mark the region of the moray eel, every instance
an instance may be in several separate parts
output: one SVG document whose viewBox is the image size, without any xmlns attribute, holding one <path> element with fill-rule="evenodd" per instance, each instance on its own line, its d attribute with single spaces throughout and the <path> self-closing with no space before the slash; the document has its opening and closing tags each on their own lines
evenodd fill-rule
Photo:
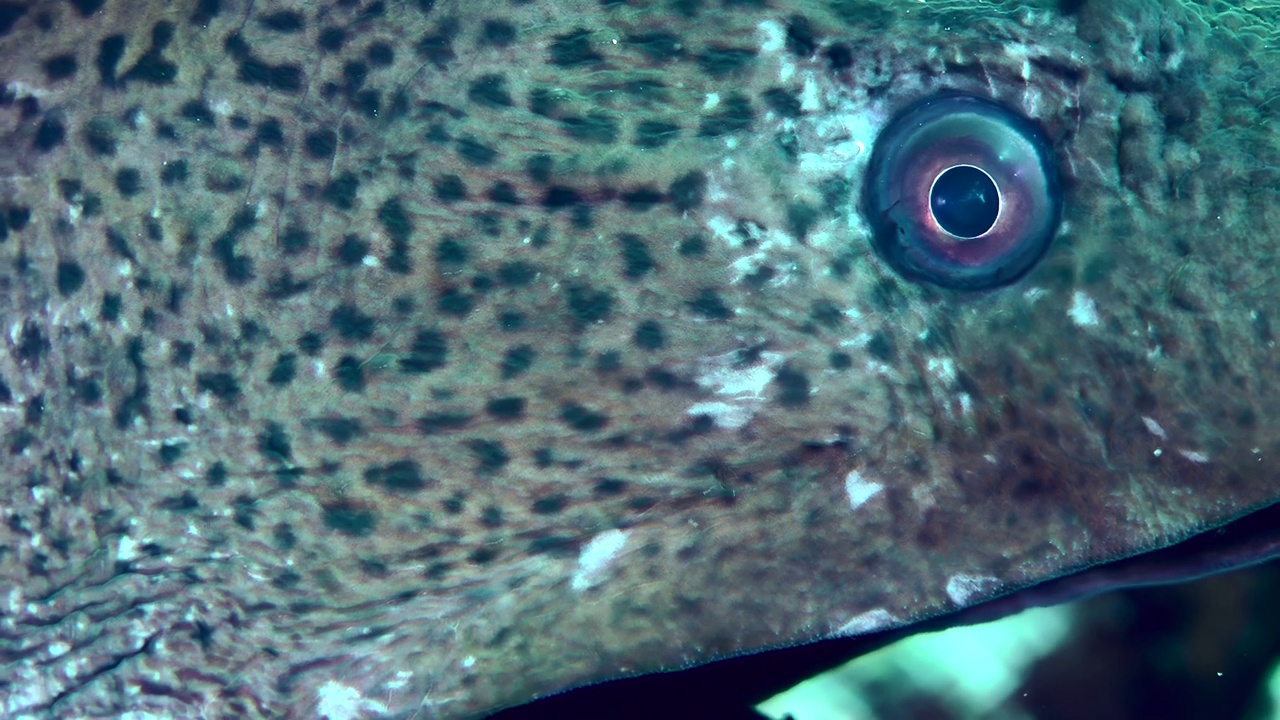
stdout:
<svg viewBox="0 0 1280 720">
<path fill-rule="evenodd" d="M 1278 148 L 1272 122 L 1279 75 L 1267 70 L 1265 17 L 1221 3 L 709 0 L 454 0 L 298 2 L 0 2 L 0 216 L 2 498 L 0 565 L 0 709 L 9 717 L 113 717 L 137 711 L 173 717 L 468 717 L 578 684 L 776 646 L 909 624 L 1085 567 L 1165 545 L 1274 501 L 1280 384 L 1273 382 Z M 1000 110 L 986 130 L 941 118 L 947 137 L 913 145 L 882 179 L 918 189 L 877 206 L 865 177 L 885 128 L 911 108 L 955 94 Z M 992 136 L 1032 127 L 1044 161 L 1038 181 L 959 147 L 977 137 L 994 162 L 1008 159 Z M 1029 260 L 965 250 L 1009 221 L 1014 245 L 1037 234 L 1027 206 L 1061 209 Z M 884 238 L 940 251 L 937 264 L 893 256 Z M 918 177 L 923 151 L 960 153 Z M 954 177 L 955 196 L 932 189 L 945 169 L 974 167 Z M 983 274 L 955 284 L 956 263 Z"/>
</svg>

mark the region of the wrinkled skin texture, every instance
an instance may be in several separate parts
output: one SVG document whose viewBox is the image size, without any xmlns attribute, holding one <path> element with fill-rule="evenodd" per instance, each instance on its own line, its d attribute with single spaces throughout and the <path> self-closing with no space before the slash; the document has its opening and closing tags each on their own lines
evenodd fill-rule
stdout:
<svg viewBox="0 0 1280 720">
<path fill-rule="evenodd" d="M 774 646 L 910 623 L 1090 565 L 1162 546 L 1275 500 L 1277 383 L 1272 381 L 1277 143 L 1266 126 L 1277 89 L 1247 47 L 1171 2 L 1086 3 L 1073 14 L 936 12 L 915 3 L 599 2 L 340 3 L 325 9 L 224 2 L 45 4 L 6 18 L 1 203 L 7 214 L 3 258 L 3 550 L 0 554 L 0 705 L 6 714 L 104 716 L 145 709 L 176 717 L 469 716 L 576 684 Z M 944 88 L 984 94 L 1035 118 L 1056 141 L 1066 189 L 1063 226 L 1046 259 L 1017 285 L 984 294 L 954 294 L 904 282 L 870 252 L 857 200 L 867 147 L 895 110 Z"/>
</svg>

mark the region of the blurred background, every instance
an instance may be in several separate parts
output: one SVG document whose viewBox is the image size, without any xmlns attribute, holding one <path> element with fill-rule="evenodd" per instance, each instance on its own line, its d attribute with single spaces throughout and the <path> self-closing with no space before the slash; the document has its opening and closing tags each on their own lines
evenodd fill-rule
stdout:
<svg viewBox="0 0 1280 720">
<path fill-rule="evenodd" d="M 634 718 L 683 717 L 815 720 L 1035 720 L 1159 718 L 1163 720 L 1257 720 L 1280 717 L 1280 561 L 1274 560 L 1280 535 L 1280 507 L 1273 506 L 1174 546 L 1042 584 L 982 606 L 886 633 L 833 640 L 732 658 L 696 668 L 625 679 L 572 691 L 494 715 L 495 720 L 582 717 Z"/>
</svg>

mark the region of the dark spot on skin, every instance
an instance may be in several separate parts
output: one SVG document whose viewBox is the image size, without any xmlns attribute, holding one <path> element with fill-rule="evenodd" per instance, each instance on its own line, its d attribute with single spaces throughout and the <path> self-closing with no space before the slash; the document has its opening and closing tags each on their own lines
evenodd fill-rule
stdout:
<svg viewBox="0 0 1280 720">
<path fill-rule="evenodd" d="M 700 126 L 699 133 L 702 137 L 715 137 L 743 131 L 749 129 L 754 119 L 754 112 L 748 99 L 740 94 L 734 93 L 727 97 L 717 112 L 705 118 Z"/>
<path fill-rule="evenodd" d="M 420 466 L 414 460 L 397 460 L 383 467 L 376 466 L 368 468 L 364 474 L 365 480 L 372 484 L 380 484 L 392 491 L 416 491 L 425 488 L 429 480 L 422 475 Z"/>
<path fill-rule="evenodd" d="M 627 482 L 621 479 L 604 477 L 599 479 L 593 487 L 593 494 L 605 497 L 610 497 L 620 495 L 627 489 Z"/>
<path fill-rule="evenodd" d="M 669 32 L 658 31 L 645 33 L 631 34 L 627 36 L 628 45 L 640 51 L 652 62 L 669 62 L 682 56 L 683 51 L 679 37 Z"/>
<path fill-rule="evenodd" d="M 682 257 L 691 258 L 704 257 L 707 251 L 707 243 L 704 237 L 697 235 L 693 235 L 681 241 L 678 247 L 678 252 Z"/>
<path fill-rule="evenodd" d="M 505 181 L 498 181 L 488 190 L 487 197 L 494 202 L 506 205 L 520 205 L 521 201 L 515 190 L 514 186 L 510 183 Z"/>
<path fill-rule="evenodd" d="M 706 186 L 706 177 L 701 171 L 692 171 L 673 181 L 669 191 L 672 204 L 676 210 L 682 212 L 694 209 L 701 205 L 704 198 Z"/>
<path fill-rule="evenodd" d="M 160 177 L 162 184 L 167 186 L 179 182 L 185 181 L 188 176 L 188 165 L 186 160 L 179 159 L 174 161 L 169 162 L 162 167 Z"/>
<path fill-rule="evenodd" d="M 215 127 L 215 116 L 211 108 L 201 99 L 195 99 L 186 102 L 179 108 L 179 116 L 192 122 L 210 127 Z"/>
<path fill-rule="evenodd" d="M 451 203 L 466 199 L 468 193 L 464 181 L 458 174 L 448 174 L 435 179 L 432 183 L 436 198 L 445 203 Z"/>
<path fill-rule="evenodd" d="M 568 286 L 566 292 L 566 299 L 573 318 L 579 325 L 586 325 L 604 321 L 608 319 L 612 310 L 613 298 L 607 291 L 597 289 L 583 283 L 573 283 Z"/>
<path fill-rule="evenodd" d="M 506 87 L 504 75 L 488 74 L 479 77 L 471 83 L 468 93 L 468 98 L 474 103 L 479 105 L 499 108 L 510 107 L 515 103 Z"/>
<path fill-rule="evenodd" d="M 346 39 L 346 34 L 343 29 L 336 27 L 327 27 L 322 30 L 319 35 L 317 41 L 318 46 L 323 50 L 327 52 L 337 52 L 341 50 Z"/>
<path fill-rule="evenodd" d="M 343 76 L 345 89 L 348 94 L 353 94 L 361 87 L 367 78 L 368 74 L 368 68 L 364 63 L 357 61 L 347 61 L 343 67 Z"/>
<path fill-rule="evenodd" d="M 456 288 L 444 288 L 438 297 L 436 305 L 438 311 L 445 315 L 453 317 L 465 317 L 475 308 L 475 300 L 473 296 Z"/>
<path fill-rule="evenodd" d="M 66 129 L 61 121 L 53 117 L 46 116 L 37 128 L 33 143 L 34 148 L 40 152 L 49 152 L 59 146 L 65 141 Z"/>
<path fill-rule="evenodd" d="M 391 66 L 394 62 L 395 56 L 393 48 L 387 43 L 379 41 L 370 45 L 366 51 L 366 56 L 371 64 L 376 67 L 383 68 Z"/>
<path fill-rule="evenodd" d="M 620 198 L 628 210 L 638 212 L 647 211 L 664 200 L 663 193 L 652 187 L 647 186 L 625 192 Z"/>
<path fill-rule="evenodd" d="M 833 45 L 826 50 L 825 55 L 829 65 L 832 70 L 838 72 L 846 69 L 852 66 L 853 62 L 853 53 L 851 48 L 845 44 L 842 43 Z"/>
<path fill-rule="evenodd" d="M 340 388 L 348 392 L 363 392 L 366 381 L 363 365 L 359 359 L 351 355 L 343 355 L 333 370 L 333 377 Z"/>
<path fill-rule="evenodd" d="M 497 278 L 500 283 L 507 287 L 514 288 L 524 287 L 531 283 L 537 276 L 537 268 L 528 262 L 516 260 L 504 263 L 498 267 Z"/>
<path fill-rule="evenodd" d="M 280 121 L 275 118 L 268 117 L 260 122 L 255 134 L 255 139 L 257 143 L 264 146 L 274 148 L 282 148 L 284 145 L 284 136 L 283 127 Z"/>
<path fill-rule="evenodd" d="M 354 304 L 347 303 L 339 306 L 332 311 L 330 317 L 330 323 L 334 330 L 343 338 L 349 340 L 366 340 L 372 337 L 375 324 L 374 318 L 360 311 Z"/>
<path fill-rule="evenodd" d="M 495 548 L 486 546 L 475 549 L 469 556 L 469 560 L 472 564 L 479 565 L 484 565 L 488 564 L 497 558 L 499 551 Z"/>
<path fill-rule="evenodd" d="M 795 92 L 780 87 L 776 87 L 767 90 L 762 94 L 762 98 L 767 106 L 783 118 L 797 118 L 801 113 L 801 103 L 798 96 Z"/>
<path fill-rule="evenodd" d="M 638 147 L 648 149 L 661 147 L 678 138 L 680 130 L 679 126 L 671 123 L 659 121 L 643 121 L 637 124 L 633 144 Z"/>
<path fill-rule="evenodd" d="M 803 58 L 810 57 L 816 50 L 817 45 L 811 24 L 806 17 L 798 15 L 793 15 L 788 20 L 786 31 L 786 47 L 789 52 L 798 57 Z"/>
<path fill-rule="evenodd" d="M 363 537 L 372 533 L 376 526 L 376 517 L 371 510 L 359 508 L 349 504 L 339 504 L 325 507 L 323 520 L 325 527 L 349 536 L 358 537 Z"/>
<path fill-rule="evenodd" d="M 200 504 L 194 493 L 188 490 L 177 496 L 168 498 L 160 502 L 157 506 L 162 509 L 173 512 L 187 512 L 199 508 Z M 161 451 L 163 456 L 164 446 L 162 446 Z M 166 463 L 167 466 L 173 463 Z"/>
<path fill-rule="evenodd" d="M 268 422 L 263 431 L 258 437 L 258 451 L 271 460 L 287 460 L 291 458 L 291 441 L 283 426 L 277 422 Z"/>
<path fill-rule="evenodd" d="M 247 57 L 240 62 L 238 78 L 242 83 L 264 87 L 282 92 L 299 92 L 303 86 L 303 73 L 300 66 L 289 64 L 272 65 L 252 57 Z"/>
<path fill-rule="evenodd" d="M 722 78 L 741 69 L 755 59 L 756 53 L 753 49 L 747 48 L 723 47 L 712 46 L 697 56 L 697 61 L 703 71 L 714 78 Z"/>
<path fill-rule="evenodd" d="M 545 515 L 557 514 L 563 511 L 568 504 L 568 498 L 563 495 L 557 494 L 538 499 L 531 504 L 531 511 L 536 514 Z"/>
<path fill-rule="evenodd" d="M 133 197 L 140 193 L 142 188 L 141 178 L 141 174 L 138 169 L 130 167 L 125 167 L 117 171 L 115 178 L 115 185 L 118 192 L 123 196 L 127 198 Z"/>
<path fill-rule="evenodd" d="M 343 445 L 364 435 L 363 425 L 356 419 L 344 417 L 329 417 L 325 418 L 317 418 L 310 421 L 310 425 L 323 434 L 332 442 L 339 445 Z"/>
<path fill-rule="evenodd" d="M 489 19 L 483 22 L 478 39 L 481 44 L 496 47 L 507 47 L 515 41 L 517 33 L 515 26 L 505 20 Z"/>
<path fill-rule="evenodd" d="M 732 315 L 732 311 L 728 308 L 715 290 L 711 288 L 705 288 L 688 304 L 693 312 L 708 319 L 721 321 L 729 319 Z"/>
<path fill-rule="evenodd" d="M 799 407 L 805 405 L 809 402 L 810 383 L 804 373 L 785 364 L 779 371 L 773 382 L 778 388 L 777 398 L 779 403 L 786 407 Z"/>
<path fill-rule="evenodd" d="M 44 60 L 43 67 L 46 77 L 51 83 L 73 77 L 77 73 L 78 65 L 74 54 L 67 53 L 54 56 Z"/>
<path fill-rule="evenodd" d="M 570 33 L 558 36 L 553 40 L 549 48 L 549 62 L 559 67 L 578 67 L 595 64 L 604 58 L 594 50 L 589 31 L 579 28 Z"/>
<path fill-rule="evenodd" d="M 506 420 L 517 419 L 523 416 L 527 401 L 521 397 L 512 396 L 491 399 L 485 404 L 485 412 L 497 419 Z"/>
<path fill-rule="evenodd" d="M 812 302 L 810 309 L 810 316 L 816 323 L 830 329 L 838 328 L 843 322 L 845 317 L 841 308 L 834 302 L 825 298 L 821 298 Z"/>
<path fill-rule="evenodd" d="M 473 165 L 483 167 L 491 165 L 498 156 L 498 152 L 490 146 L 484 144 L 473 137 L 468 136 L 457 140 L 456 145 L 459 156 L 465 161 Z"/>
<path fill-rule="evenodd" d="M 891 362 L 896 359 L 896 348 L 891 337 L 883 332 L 876 332 L 869 340 L 866 346 L 868 353 L 877 359 L 886 362 Z"/>
<path fill-rule="evenodd" d="M 509 463 L 510 457 L 501 442 L 478 439 L 466 441 L 466 445 L 478 462 L 477 471 L 483 473 L 491 473 L 499 471 Z"/>
<path fill-rule="evenodd" d="M 572 188 L 557 185 L 549 188 L 542 202 L 543 207 L 550 209 L 557 209 L 567 207 L 580 203 L 580 197 L 576 190 Z"/>
<path fill-rule="evenodd" d="M 29 9 L 26 5 L 10 2 L 0 3 L 0 38 L 11 32 L 14 25 L 27 13 Z"/>
<path fill-rule="evenodd" d="M 787 207 L 787 220 L 789 229 L 798 239 L 803 240 L 818 219 L 818 210 L 811 205 L 801 202 L 794 202 Z"/>
<path fill-rule="evenodd" d="M 614 117 L 601 113 L 590 113 L 585 116 L 572 116 L 563 118 L 560 122 L 567 135 L 576 140 L 601 144 L 611 144 L 616 142 L 619 130 L 618 122 Z"/>
<path fill-rule="evenodd" d="M 59 293 L 63 298 L 68 297 L 81 289 L 85 283 L 86 275 L 82 267 L 74 261 L 63 261 L 58 263 L 56 271 L 56 286 Z"/>
<path fill-rule="evenodd" d="M 287 255 L 296 254 L 310 247 L 312 243 L 312 235 L 304 228 L 297 225 L 289 225 L 279 234 L 277 241 L 282 251 Z"/>
<path fill-rule="evenodd" d="M 381 105 L 380 94 L 377 90 L 365 90 L 356 94 L 352 101 L 355 108 L 366 117 L 371 119 L 378 117 Z"/>
<path fill-rule="evenodd" d="M 206 473 L 205 480 L 208 485 L 216 487 L 224 485 L 228 476 L 228 471 L 224 463 L 220 460 L 214 462 Z"/>
<path fill-rule="evenodd" d="M 530 345 L 519 345 L 508 349 L 504 355 L 500 368 L 500 375 L 503 380 L 512 379 L 526 372 L 532 365 L 536 357 L 536 353 Z"/>
<path fill-rule="evenodd" d="M 427 373 L 444 366 L 447 362 L 448 352 L 447 340 L 443 334 L 438 331 L 429 329 L 419 329 L 408 353 L 400 359 L 400 368 L 403 373 L 420 374 Z"/>
<path fill-rule="evenodd" d="M 124 54 L 126 46 L 126 38 L 118 33 L 104 37 L 99 46 L 99 51 L 95 63 L 103 86 L 113 87 L 118 83 L 117 72 L 117 67 Z"/>
<path fill-rule="evenodd" d="M 607 426 L 609 421 L 608 417 L 602 413 L 596 412 L 576 403 L 568 403 L 561 408 L 560 419 L 572 429 L 582 432 L 592 432 L 600 430 Z"/>
<path fill-rule="evenodd" d="M 651 320 L 640 323 L 637 327 L 634 334 L 633 339 L 636 346 L 642 349 L 651 351 L 662 349 L 665 345 L 665 338 L 660 324 L 656 321 Z"/>
<path fill-rule="evenodd" d="M 514 332 L 523 329 L 526 319 L 523 313 L 516 311 L 507 311 L 500 313 L 498 319 L 498 324 L 500 329 L 506 332 Z"/>
<path fill-rule="evenodd" d="M 237 380 L 228 372 L 208 372 L 197 374 L 197 388 L 204 392 L 208 392 L 221 401 L 228 402 L 235 401 L 239 396 L 240 390 Z"/>
<path fill-rule="evenodd" d="M 5 216 L 0 216 L 0 225 L 3 225 L 6 220 L 9 227 L 16 232 L 20 232 L 25 229 L 29 222 L 31 217 L 31 209 L 25 206 L 16 205 L 10 208 Z"/>
<path fill-rule="evenodd" d="M 504 519 L 503 514 L 500 508 L 493 506 L 487 506 L 482 512 L 480 516 L 480 522 L 482 526 L 493 529 L 501 527 L 504 523 Z"/>
<path fill-rule="evenodd" d="M 305 354 L 311 357 L 315 357 L 323 347 L 323 340 L 319 334 L 314 332 L 308 332 L 300 336 L 297 342 L 300 350 Z"/>
<path fill-rule="evenodd" d="M 425 435 L 431 435 L 446 431 L 460 429 L 466 426 L 471 419 L 470 415 L 459 413 L 434 413 L 419 417 L 416 424 L 420 432 Z"/>
<path fill-rule="evenodd" d="M 348 210 L 353 209 L 359 186 L 359 179 L 351 171 L 345 171 L 332 179 L 325 187 L 322 194 L 324 199 L 339 209 Z"/>
<path fill-rule="evenodd" d="M 24 425 L 31 427 L 36 427 L 41 424 L 44 416 L 45 403 L 43 394 L 37 394 L 29 400 L 24 411 Z"/>
<path fill-rule="evenodd" d="M 328 161 L 336 150 L 338 140 L 337 133 L 331 130 L 317 130 L 307 133 L 304 139 L 304 150 L 309 158 Z"/>
<path fill-rule="evenodd" d="M 342 264 L 349 267 L 360 265 L 368 254 L 370 248 L 369 243 L 352 234 L 347 234 L 334 252 L 334 257 Z"/>
<path fill-rule="evenodd" d="M 195 348 L 193 343 L 182 341 L 178 341 L 174 343 L 170 359 L 171 365 L 175 367 L 187 367 L 190 363 L 194 355 Z"/>
<path fill-rule="evenodd" d="M 545 184 L 549 182 L 552 176 L 554 168 L 554 158 L 546 154 L 536 154 L 529 157 L 525 163 L 525 169 L 530 179 L 538 183 Z"/>
<path fill-rule="evenodd" d="M 639 280 L 654 269 L 655 265 L 652 256 L 642 238 L 637 235 L 627 233 L 618 237 L 623 261 L 623 275 L 630 280 Z"/>
<path fill-rule="evenodd" d="M 297 363 L 297 354 L 292 352 L 286 352 L 279 355 L 274 365 L 269 373 L 268 382 L 271 386 L 281 387 L 285 386 L 292 382 L 296 375 Z"/>
<path fill-rule="evenodd" d="M 466 248 L 454 238 L 446 238 L 437 246 L 436 253 L 436 261 L 442 265 L 461 266 L 465 264 L 468 260 L 468 252 Z"/>
<path fill-rule="evenodd" d="M 431 62 L 442 69 L 456 56 L 452 44 L 458 32 L 458 24 L 456 20 L 448 19 L 441 22 L 434 32 L 424 35 L 417 43 L 416 50 L 419 56 Z"/>
</svg>

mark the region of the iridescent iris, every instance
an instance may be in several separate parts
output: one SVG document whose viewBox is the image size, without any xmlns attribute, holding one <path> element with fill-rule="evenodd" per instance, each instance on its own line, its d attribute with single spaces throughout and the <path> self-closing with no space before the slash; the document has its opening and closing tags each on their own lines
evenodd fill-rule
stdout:
<svg viewBox="0 0 1280 720">
<path fill-rule="evenodd" d="M 1026 274 L 1045 253 L 1058 225 L 1061 209 L 1061 194 L 1050 144 L 1038 124 L 995 102 L 974 96 L 951 94 L 927 99 L 909 108 L 888 124 L 877 140 L 869 164 L 863 202 L 878 253 L 904 277 L 955 289 L 980 290 L 1009 284 Z"/>
</svg>

